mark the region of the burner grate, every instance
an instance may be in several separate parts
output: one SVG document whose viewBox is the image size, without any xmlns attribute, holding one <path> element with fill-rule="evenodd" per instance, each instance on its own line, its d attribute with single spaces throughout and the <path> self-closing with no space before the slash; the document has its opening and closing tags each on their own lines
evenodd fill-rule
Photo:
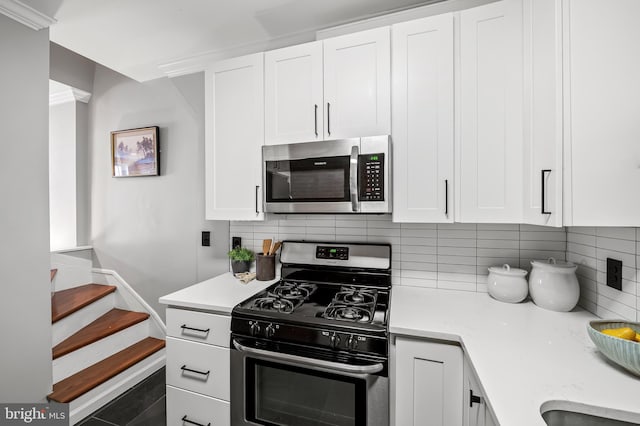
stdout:
<svg viewBox="0 0 640 426">
<path fill-rule="evenodd" d="M 377 291 L 374 289 L 365 289 L 348 286 L 343 286 L 335 295 L 333 299 L 323 313 L 323 318 L 364 323 L 370 323 L 374 320 L 374 315 L 377 298 Z"/>
</svg>

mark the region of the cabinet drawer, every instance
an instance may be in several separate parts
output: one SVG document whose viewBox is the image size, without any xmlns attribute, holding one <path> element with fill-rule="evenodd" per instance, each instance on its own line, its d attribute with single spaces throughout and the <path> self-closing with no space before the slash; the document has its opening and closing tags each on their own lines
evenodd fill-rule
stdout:
<svg viewBox="0 0 640 426">
<path fill-rule="evenodd" d="M 203 425 L 230 426 L 230 406 L 229 402 L 205 396 L 188 391 L 167 386 L 166 391 L 166 416 L 167 426 L 183 426 L 187 424 L 193 424 L 186 421 L 193 422 Z"/>
<path fill-rule="evenodd" d="M 200 393 L 227 401 L 229 400 L 230 374 L 230 349 L 167 337 L 166 342 L 166 384 Z"/>
<path fill-rule="evenodd" d="M 230 324 L 231 320 L 230 316 L 226 316 L 173 308 L 169 308 L 166 312 L 167 326 L 167 336 L 176 337 L 219 346 L 229 347 Z"/>
</svg>

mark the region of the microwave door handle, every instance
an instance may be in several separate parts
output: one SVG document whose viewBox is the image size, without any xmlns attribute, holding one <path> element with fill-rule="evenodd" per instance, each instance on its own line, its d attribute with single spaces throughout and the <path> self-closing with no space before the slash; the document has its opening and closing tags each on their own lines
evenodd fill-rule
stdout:
<svg viewBox="0 0 640 426">
<path fill-rule="evenodd" d="M 291 363 L 300 364 L 312 369 L 316 368 L 329 369 L 346 373 L 355 374 L 373 374 L 382 371 L 384 367 L 383 363 L 378 363 L 367 365 L 350 365 L 337 362 L 321 360 L 291 354 L 275 352 L 245 346 L 233 339 L 233 346 L 239 351 L 260 356 Z"/>
<path fill-rule="evenodd" d="M 350 192 L 352 207 L 352 212 L 359 212 L 358 189 L 358 163 L 359 147 L 356 145 L 352 146 L 350 161 Z"/>
</svg>

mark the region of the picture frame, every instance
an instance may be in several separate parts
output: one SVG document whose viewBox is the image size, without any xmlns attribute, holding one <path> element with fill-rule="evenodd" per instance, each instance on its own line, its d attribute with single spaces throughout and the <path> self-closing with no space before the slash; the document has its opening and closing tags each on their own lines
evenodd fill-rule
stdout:
<svg viewBox="0 0 640 426">
<path fill-rule="evenodd" d="M 151 126 L 142 128 L 114 131 L 111 132 L 111 151 L 112 177 L 129 177 L 152 176 L 160 176 L 160 151 L 159 130 L 159 126 Z"/>
</svg>

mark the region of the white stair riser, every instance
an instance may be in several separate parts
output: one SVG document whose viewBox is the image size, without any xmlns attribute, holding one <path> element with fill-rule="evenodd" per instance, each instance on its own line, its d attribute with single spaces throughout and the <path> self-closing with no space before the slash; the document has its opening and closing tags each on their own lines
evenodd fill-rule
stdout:
<svg viewBox="0 0 640 426">
<path fill-rule="evenodd" d="M 112 293 L 104 297 L 60 320 L 53 324 L 52 335 L 52 345 L 55 346 L 64 340 L 109 311 L 114 308 L 115 300 L 115 295 Z"/>
<path fill-rule="evenodd" d="M 165 349 L 162 349 L 148 357 L 104 383 L 81 396 L 70 402 L 69 406 L 70 412 L 70 424 L 74 425 L 127 390 L 143 380 L 165 365 L 166 356 Z"/>
<path fill-rule="evenodd" d="M 53 360 L 53 383 L 56 383 L 128 347 L 149 336 L 149 319 L 141 322 L 72 352 L 68 354 Z"/>
</svg>

